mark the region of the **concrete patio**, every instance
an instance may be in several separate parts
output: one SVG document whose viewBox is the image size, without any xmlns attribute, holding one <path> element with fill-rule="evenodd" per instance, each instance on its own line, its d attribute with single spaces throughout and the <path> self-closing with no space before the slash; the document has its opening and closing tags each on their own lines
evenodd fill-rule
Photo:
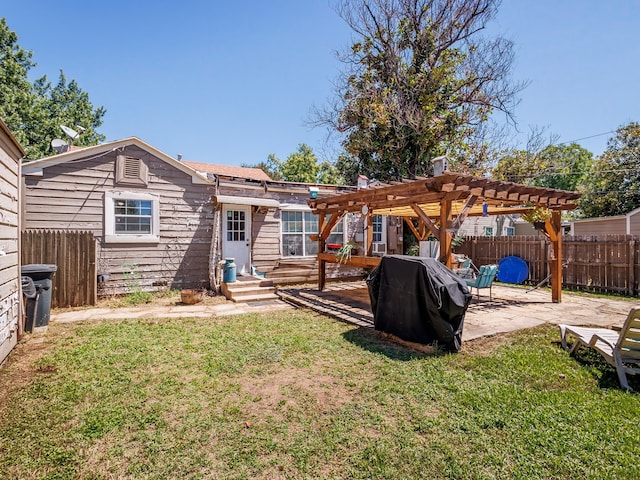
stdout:
<svg viewBox="0 0 640 480">
<path fill-rule="evenodd" d="M 493 284 L 493 301 L 489 300 L 488 290 L 482 290 L 479 300 L 475 294 L 466 314 L 463 333 L 463 341 L 471 340 L 532 327 L 546 323 L 556 324 L 563 323 L 576 325 L 609 327 L 622 325 L 631 307 L 635 305 L 633 301 L 574 294 L 564 292 L 562 303 L 552 303 L 549 290 L 528 291 L 524 288 Z M 131 308 L 100 308 L 76 310 L 51 314 L 51 322 L 61 323 L 107 319 L 205 317 L 254 313 L 291 309 L 295 306 L 308 308 L 336 319 L 362 327 L 373 328 L 373 320 L 367 288 L 364 281 L 329 283 L 323 292 L 319 292 L 316 287 L 311 285 L 279 288 L 278 293 L 282 300 L 242 303 L 229 302 L 217 305 L 195 305 L 147 306 Z"/>
<path fill-rule="evenodd" d="M 562 303 L 552 303 L 549 290 L 537 290 L 529 291 L 525 288 L 494 284 L 493 289 L 493 300 L 489 301 L 489 290 L 481 290 L 480 298 L 475 294 L 465 317 L 463 333 L 463 341 L 529 328 L 546 323 L 556 324 L 561 323 L 588 326 L 610 327 L 622 325 L 631 307 L 635 305 L 633 301 L 574 294 L 563 292 Z M 373 327 L 373 320 L 368 293 L 365 281 L 327 284 L 323 292 L 319 292 L 316 287 L 302 288 L 281 288 L 278 293 L 284 300 L 319 312 L 346 322 L 365 327 Z"/>
</svg>

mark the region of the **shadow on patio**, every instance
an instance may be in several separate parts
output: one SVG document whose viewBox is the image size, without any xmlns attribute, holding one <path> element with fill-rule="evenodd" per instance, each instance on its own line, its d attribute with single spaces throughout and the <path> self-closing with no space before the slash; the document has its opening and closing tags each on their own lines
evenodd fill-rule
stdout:
<svg viewBox="0 0 640 480">
<path fill-rule="evenodd" d="M 546 323 L 559 323 L 608 327 L 622 325 L 629 310 L 634 304 L 627 300 L 623 300 L 564 293 L 562 303 L 552 303 L 549 290 L 536 290 L 530 291 L 526 288 L 494 284 L 492 301 L 481 292 L 479 300 L 475 294 L 466 314 L 463 332 L 463 342 L 475 339 L 537 326 Z M 278 294 L 286 301 L 361 327 L 373 328 L 373 319 L 367 287 L 364 281 L 327 284 L 323 292 L 319 292 L 315 286 L 285 287 L 279 289 Z"/>
</svg>

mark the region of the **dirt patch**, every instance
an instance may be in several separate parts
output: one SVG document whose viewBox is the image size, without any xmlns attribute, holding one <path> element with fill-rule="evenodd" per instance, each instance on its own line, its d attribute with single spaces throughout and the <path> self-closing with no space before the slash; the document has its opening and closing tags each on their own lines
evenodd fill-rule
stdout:
<svg viewBox="0 0 640 480">
<path fill-rule="evenodd" d="M 29 384 L 36 375 L 44 373 L 50 373 L 47 365 L 40 368 L 36 366 L 36 362 L 43 357 L 49 349 L 50 345 L 45 336 L 36 335 L 29 335 L 19 342 L 8 357 L 6 361 L 0 368 L 0 384 L 8 387 L 0 389 L 0 407 L 8 404 L 7 399 L 11 396 L 13 392 Z"/>
<path fill-rule="evenodd" d="M 460 353 L 464 355 L 475 356 L 480 356 L 482 357 L 491 355 L 498 348 L 504 345 L 513 344 L 513 336 L 517 335 L 517 332 L 508 332 L 466 341 L 464 342 Z"/>
<path fill-rule="evenodd" d="M 254 416 L 277 415 L 283 410 L 296 407 L 303 407 L 302 403 L 312 404 L 317 411 L 329 411 L 352 401 L 355 396 L 354 391 L 348 388 L 335 378 L 310 369 L 304 369 L 289 367 L 263 377 L 244 377 L 239 380 L 242 392 L 253 399 L 252 405 L 246 413 Z"/>
<path fill-rule="evenodd" d="M 138 306 L 139 307 L 169 307 L 183 305 L 180 291 L 175 291 L 171 291 L 157 292 L 153 294 L 149 302 L 145 303 L 133 304 L 129 303 L 126 295 L 103 297 L 99 298 L 96 305 L 89 306 L 62 308 L 56 308 L 52 310 L 52 314 L 59 313 L 97 308 L 125 308 Z M 199 305 L 218 305 L 227 303 L 231 303 L 222 295 L 213 295 L 212 292 L 205 292 Z"/>
</svg>

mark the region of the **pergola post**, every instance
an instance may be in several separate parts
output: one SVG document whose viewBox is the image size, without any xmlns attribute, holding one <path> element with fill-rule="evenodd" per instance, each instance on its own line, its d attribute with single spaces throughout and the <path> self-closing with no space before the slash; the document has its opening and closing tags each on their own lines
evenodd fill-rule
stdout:
<svg viewBox="0 0 640 480">
<path fill-rule="evenodd" d="M 365 252 L 366 250 L 365 256 L 372 256 L 373 252 L 373 215 L 369 211 L 365 217 L 366 229 L 366 239 Z"/>
<path fill-rule="evenodd" d="M 451 214 L 451 208 L 452 204 L 450 200 L 442 199 L 440 207 L 440 233 L 439 237 L 440 245 L 440 261 L 450 269 L 452 265 L 451 258 L 452 249 L 451 251 L 451 234 L 446 230 L 449 226 Z"/>
<path fill-rule="evenodd" d="M 551 226 L 555 234 L 551 239 L 554 252 L 554 257 L 552 260 L 551 271 L 552 275 L 551 279 L 552 297 L 552 302 L 557 303 L 561 303 L 563 274 L 562 263 L 562 258 L 563 254 L 562 249 L 562 235 L 561 214 L 561 210 L 552 210 Z"/>
</svg>

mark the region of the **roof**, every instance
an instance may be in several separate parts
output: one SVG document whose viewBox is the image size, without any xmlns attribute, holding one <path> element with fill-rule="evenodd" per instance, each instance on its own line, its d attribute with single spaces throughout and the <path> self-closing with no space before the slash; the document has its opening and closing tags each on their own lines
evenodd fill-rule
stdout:
<svg viewBox="0 0 640 480">
<path fill-rule="evenodd" d="M 26 154 L 23 148 L 20 144 L 7 126 L 1 118 L 0 120 L 0 131 L 6 136 L 9 143 L 5 145 L 6 148 L 10 148 L 12 150 L 14 155 L 18 158 L 22 157 Z"/>
<path fill-rule="evenodd" d="M 206 184 L 212 183 L 204 176 L 195 171 L 194 169 L 150 145 L 136 137 L 130 137 L 118 141 L 108 142 L 101 144 L 72 150 L 52 156 L 22 164 L 22 171 L 23 175 L 41 175 L 43 169 L 49 167 L 65 163 L 84 159 L 91 156 L 97 156 L 129 146 L 137 146 L 181 171 L 191 176 L 193 183 Z"/>
<path fill-rule="evenodd" d="M 264 181 L 272 180 L 264 171 L 258 168 L 248 167 L 242 167 L 198 162 L 188 161 L 182 161 L 182 163 L 187 165 L 195 170 L 199 172 L 208 173 L 224 176 L 245 178 L 255 180 Z"/>
<path fill-rule="evenodd" d="M 640 208 L 637 208 L 625 214 L 612 216 L 598 217 L 571 220 L 573 221 L 570 223 L 585 223 L 592 222 L 607 221 L 625 219 L 640 213 Z"/>
<path fill-rule="evenodd" d="M 423 213 L 432 217 L 439 217 L 441 213 L 441 203 L 446 202 L 450 205 L 450 211 L 452 215 L 464 214 L 469 216 L 520 213 L 530 210 L 536 206 L 541 206 L 556 210 L 570 210 L 576 208 L 574 201 L 580 197 L 580 193 L 524 185 L 468 175 L 448 172 L 442 175 L 427 178 L 419 177 L 414 180 L 404 179 L 400 182 L 392 182 L 388 184 L 379 184 L 351 193 L 332 195 L 322 194 L 316 199 L 307 201 L 315 213 L 329 214 L 339 212 L 360 212 L 365 205 L 370 212 L 377 214 L 416 217 Z"/>
</svg>

